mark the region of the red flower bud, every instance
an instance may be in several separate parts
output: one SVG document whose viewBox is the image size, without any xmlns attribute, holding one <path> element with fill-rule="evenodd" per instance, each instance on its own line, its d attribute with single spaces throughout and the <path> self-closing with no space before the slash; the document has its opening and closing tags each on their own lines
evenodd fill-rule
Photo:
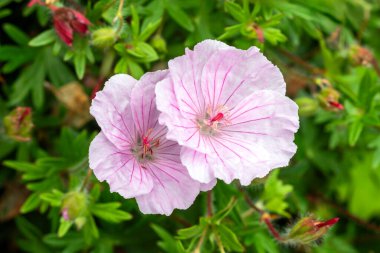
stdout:
<svg viewBox="0 0 380 253">
<path fill-rule="evenodd" d="M 309 244 L 319 239 L 328 232 L 331 226 L 335 224 L 339 221 L 338 217 L 325 221 L 318 221 L 311 217 L 305 217 L 298 221 L 292 228 L 286 237 L 286 242 L 296 244 Z"/>
<path fill-rule="evenodd" d="M 33 127 L 32 118 L 31 116 L 32 112 L 30 107 L 17 107 L 4 118 L 4 125 L 6 133 L 8 136 L 18 141 L 25 142 L 30 140 L 31 138 L 31 132 Z"/>
<path fill-rule="evenodd" d="M 86 34 L 88 30 L 88 26 L 90 23 L 88 19 L 81 13 L 69 8 L 64 7 L 60 8 L 53 6 L 48 6 L 53 12 L 53 19 L 54 27 L 58 35 L 68 46 L 72 46 L 74 32 L 81 34 Z"/>
</svg>

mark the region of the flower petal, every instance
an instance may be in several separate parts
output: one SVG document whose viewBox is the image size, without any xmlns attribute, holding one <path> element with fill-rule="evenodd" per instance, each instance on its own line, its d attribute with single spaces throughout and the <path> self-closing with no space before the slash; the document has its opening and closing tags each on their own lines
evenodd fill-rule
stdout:
<svg viewBox="0 0 380 253">
<path fill-rule="evenodd" d="M 294 138 L 294 133 L 299 129 L 298 110 L 298 106 L 291 100 L 285 96 L 276 92 L 275 91 L 257 91 L 248 96 L 243 100 L 232 110 L 228 116 L 229 124 L 221 129 L 222 133 L 235 140 L 239 140 L 243 143 L 250 143 L 256 146 L 252 151 L 256 156 L 265 159 L 257 160 L 257 166 L 249 166 L 250 162 L 246 158 L 242 159 L 243 165 L 238 177 L 241 180 L 249 181 L 256 177 L 261 177 L 268 173 L 270 169 L 287 166 L 289 161 L 296 151 L 296 146 L 293 142 Z M 258 147 L 260 147 L 262 152 L 258 153 Z M 252 149 L 251 144 L 246 147 Z"/>
<path fill-rule="evenodd" d="M 203 138 L 199 133 L 199 129 L 194 119 L 190 119 L 182 116 L 176 97 L 173 80 L 169 76 L 158 83 L 156 87 L 156 100 L 158 110 L 162 112 L 159 117 L 160 124 L 165 124 L 168 128 L 168 132 L 166 136 L 168 139 L 176 141 L 181 145 L 193 148 L 205 153 L 209 151 L 209 149 L 206 144 Z"/>
<path fill-rule="evenodd" d="M 121 151 L 114 146 L 101 131 L 91 143 L 89 151 L 89 160 L 90 168 L 92 168 L 96 177 L 101 181 L 106 180 L 110 186 L 110 190 L 113 192 L 117 192 L 125 198 L 130 198 L 149 193 L 153 187 L 153 179 L 151 173 L 140 166 L 137 162 L 132 154 L 127 151 Z"/>
<path fill-rule="evenodd" d="M 130 146 L 136 136 L 130 106 L 129 107 L 130 102 L 131 92 L 133 87 L 137 81 L 129 75 L 120 74 L 114 76 L 107 81 L 103 90 L 96 93 L 96 97 L 92 100 L 92 104 L 90 108 L 90 112 L 95 118 L 106 137 L 116 146 L 120 149 L 122 149 Z"/>
<path fill-rule="evenodd" d="M 143 75 L 134 88 L 132 92 L 131 106 L 132 110 L 133 117 L 136 127 L 141 135 L 147 134 L 149 128 L 158 131 L 162 130 L 162 127 L 159 127 L 158 120 L 159 113 L 156 107 L 156 101 L 155 88 L 156 84 L 160 81 L 167 75 L 167 71 L 156 71 Z"/>
<path fill-rule="evenodd" d="M 179 163 L 164 159 L 146 165 L 152 174 L 154 182 L 154 187 L 152 191 L 146 195 L 138 196 L 136 199 L 140 209 L 145 214 L 164 214 L 168 216 L 172 213 L 174 209 L 186 209 L 191 206 L 200 190 L 200 184 L 190 177 L 185 167 Z"/>
<path fill-rule="evenodd" d="M 204 99 L 202 95 L 201 80 L 201 75 L 203 67 L 209 57 L 219 50 L 230 47 L 220 41 L 206 40 L 195 46 L 194 51 L 186 49 L 186 54 L 169 61 L 169 67 L 172 80 L 176 85 L 174 86 L 177 102 L 182 113 L 183 117 L 191 118 L 192 120 L 196 116 L 204 112 Z"/>
<path fill-rule="evenodd" d="M 222 107 L 231 108 L 239 102 L 245 97 L 255 91 L 260 90 L 275 90 L 285 95 L 285 83 L 282 75 L 278 68 L 265 58 L 256 47 L 252 47 L 248 50 L 240 50 L 235 48 L 231 48 L 226 50 L 219 50 L 210 57 L 204 67 L 202 73 L 202 82 L 201 86 L 205 99 L 206 106 L 210 106 L 214 111 Z"/>
</svg>

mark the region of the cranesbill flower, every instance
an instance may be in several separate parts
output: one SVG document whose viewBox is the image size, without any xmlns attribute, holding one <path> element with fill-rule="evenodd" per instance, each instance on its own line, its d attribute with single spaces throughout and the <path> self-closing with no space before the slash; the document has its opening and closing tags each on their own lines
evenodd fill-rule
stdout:
<svg viewBox="0 0 380 253">
<path fill-rule="evenodd" d="M 93 170 L 96 177 L 101 181 L 106 180 L 112 192 L 117 192 L 125 198 L 136 198 L 140 210 L 146 214 L 163 214 L 170 215 L 175 208 L 182 209 L 188 208 L 193 202 L 200 190 L 200 183 L 191 178 L 180 160 L 180 146 L 175 142 L 166 139 L 167 127 L 158 123 L 159 113 L 156 108 L 155 95 L 154 89 L 157 82 L 161 80 L 168 74 L 165 70 L 146 74 L 138 81 L 128 75 L 115 75 L 105 84 L 105 88 L 96 94 L 91 106 L 90 111 L 97 121 L 102 130 L 90 144 L 89 157 L 90 166 Z"/>
<path fill-rule="evenodd" d="M 185 55 L 175 58 L 169 62 L 170 75 L 156 85 L 157 109 L 162 112 L 159 119 L 160 123 L 165 124 L 168 128 L 167 138 L 176 141 L 182 146 L 181 159 L 193 178 L 203 183 L 207 183 L 215 178 L 221 179 L 228 183 L 235 179 L 239 179 L 242 185 L 248 185 L 255 177 L 263 177 L 272 169 L 288 165 L 290 159 L 296 151 L 296 147 L 293 142 L 294 134 L 299 127 L 298 108 L 294 102 L 285 96 L 285 83 L 283 77 L 278 68 L 265 58 L 255 46 L 247 50 L 240 50 L 217 41 L 207 40 L 196 45 L 193 51 L 187 49 Z"/>
</svg>

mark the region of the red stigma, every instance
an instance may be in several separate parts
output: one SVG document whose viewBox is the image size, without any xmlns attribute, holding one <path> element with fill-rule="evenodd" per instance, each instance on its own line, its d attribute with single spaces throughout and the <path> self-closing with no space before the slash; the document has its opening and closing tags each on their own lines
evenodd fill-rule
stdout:
<svg viewBox="0 0 380 253">
<path fill-rule="evenodd" d="M 338 109 L 339 110 L 343 110 L 344 108 L 344 106 L 338 102 L 332 101 L 328 101 L 328 102 L 330 105 L 331 106 Z"/>
<path fill-rule="evenodd" d="M 211 119 L 211 122 L 219 121 L 224 118 L 224 114 L 219 112 L 218 114 Z"/>
<path fill-rule="evenodd" d="M 328 226 L 331 226 L 335 224 L 339 221 L 339 217 L 334 217 L 336 218 L 333 218 L 324 222 L 321 222 L 314 225 L 319 228 L 320 228 Z"/>
</svg>

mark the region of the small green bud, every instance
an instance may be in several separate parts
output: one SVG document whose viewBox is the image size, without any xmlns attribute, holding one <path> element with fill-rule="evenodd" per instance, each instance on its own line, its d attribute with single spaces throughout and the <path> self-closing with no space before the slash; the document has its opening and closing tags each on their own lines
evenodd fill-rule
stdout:
<svg viewBox="0 0 380 253">
<path fill-rule="evenodd" d="M 167 49 L 166 42 L 162 37 L 161 35 L 156 35 L 152 38 L 151 42 L 152 46 L 159 52 L 163 53 L 167 52 Z"/>
<path fill-rule="evenodd" d="M 103 48 L 112 46 L 116 40 L 117 36 L 116 31 L 111 27 L 103 27 L 105 28 L 100 28 L 96 30 L 92 33 L 92 44 L 97 47 Z"/>
<path fill-rule="evenodd" d="M 17 107 L 4 118 L 4 125 L 6 134 L 13 139 L 14 139 L 21 142 L 25 142 L 30 140 L 31 138 L 31 133 L 33 126 L 31 114 L 31 108 L 29 107 Z"/>
<path fill-rule="evenodd" d="M 87 197 L 85 193 L 77 192 L 70 192 L 66 194 L 66 195 L 63 199 L 61 208 L 62 212 L 62 217 L 66 220 L 75 220 L 86 212 L 87 206 Z"/>
<path fill-rule="evenodd" d="M 310 116 L 314 115 L 317 110 L 319 106 L 318 102 L 316 99 L 308 97 L 300 97 L 302 98 L 297 98 L 295 101 L 299 107 L 299 115 L 302 116 Z"/>
</svg>

